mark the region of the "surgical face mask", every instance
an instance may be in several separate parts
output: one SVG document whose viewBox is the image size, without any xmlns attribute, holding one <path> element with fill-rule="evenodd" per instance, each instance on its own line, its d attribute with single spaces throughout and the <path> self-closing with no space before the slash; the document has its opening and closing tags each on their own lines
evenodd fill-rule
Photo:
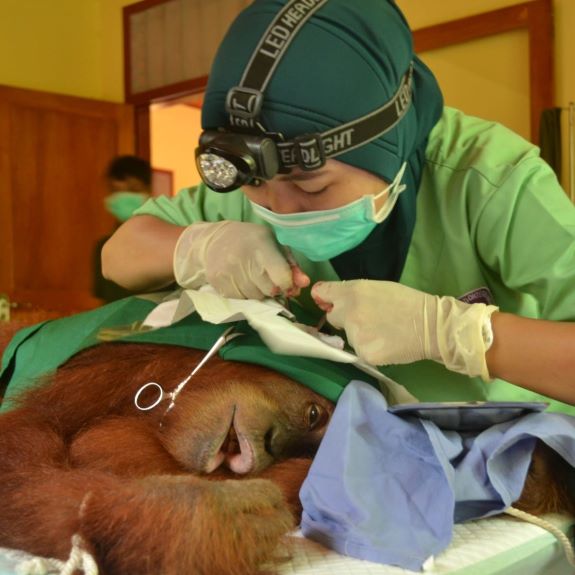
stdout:
<svg viewBox="0 0 575 575">
<path fill-rule="evenodd" d="M 133 212 L 138 208 L 143 205 L 150 196 L 148 193 L 140 192 L 127 191 L 117 191 L 110 194 L 105 198 L 105 206 L 106 210 L 117 218 L 121 222 L 123 222 L 130 218 Z"/>
<path fill-rule="evenodd" d="M 352 249 L 362 243 L 373 230 L 377 224 L 382 222 L 389 216 L 400 194 L 407 187 L 401 182 L 406 166 L 404 162 L 393 182 L 379 194 L 367 195 L 346 205 L 334 209 L 284 214 L 278 214 L 250 201 L 255 213 L 271 225 L 279 243 L 301 252 L 311 261 L 326 261 Z M 387 192 L 388 197 L 383 206 L 376 212 L 375 201 Z"/>
</svg>

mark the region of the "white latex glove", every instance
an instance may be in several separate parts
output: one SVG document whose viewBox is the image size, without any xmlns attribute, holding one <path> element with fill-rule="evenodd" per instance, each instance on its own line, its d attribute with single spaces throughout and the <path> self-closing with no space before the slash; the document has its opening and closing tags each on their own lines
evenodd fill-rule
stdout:
<svg viewBox="0 0 575 575">
<path fill-rule="evenodd" d="M 490 316 L 498 307 L 481 304 L 467 304 L 449 296 L 434 296 L 394 282 L 362 280 L 353 280 L 342 282 L 321 282 L 314 285 L 312 295 L 317 304 L 328 313 L 326 318 L 333 326 L 344 329 L 350 344 L 361 358 L 374 365 L 405 364 L 424 359 L 429 359 L 442 363 L 450 370 L 473 377 L 480 376 L 486 381 L 490 379 L 484 355 L 491 344 L 492 337 Z"/>
<path fill-rule="evenodd" d="M 292 270 L 269 228 L 256 224 L 232 221 L 200 222 L 189 225 L 180 236 L 174 250 L 173 267 L 176 281 L 182 287 L 196 289 L 206 284 L 210 284 L 223 296 L 241 299 L 261 299 L 266 296 L 273 296 L 289 292 L 293 287 Z"/>
</svg>

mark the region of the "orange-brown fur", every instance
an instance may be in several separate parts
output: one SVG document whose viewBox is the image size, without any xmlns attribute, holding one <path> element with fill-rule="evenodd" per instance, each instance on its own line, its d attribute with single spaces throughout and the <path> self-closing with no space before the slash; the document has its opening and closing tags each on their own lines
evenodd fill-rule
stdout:
<svg viewBox="0 0 575 575">
<path fill-rule="evenodd" d="M 79 353 L 56 372 L 48 383 L 24 395 L 15 409 L 0 416 L 0 545 L 64 559 L 69 555 L 72 534 L 81 534 L 104 575 L 244 575 L 258 572 L 259 567 L 278 558 L 278 545 L 300 512 L 298 492 L 333 410 L 333 405 L 310 390 L 266 368 L 212 358 L 189 382 L 177 399 L 175 407 L 164 416 L 168 400 L 149 412 L 138 411 L 133 399 L 140 386 L 154 380 L 170 392 L 191 372 L 205 352 L 178 347 L 149 344 L 104 344 Z M 574 509 L 563 486 L 566 472 L 562 461 L 539 446 L 519 507 L 534 513 Z M 241 453 L 241 465 L 250 464 L 240 475 L 231 470 L 233 458 Z M 216 452 L 225 460 L 213 470 Z"/>
<path fill-rule="evenodd" d="M 513 506 L 535 515 L 541 515 L 547 513 L 567 513 L 575 517 L 575 495 L 572 491 L 572 487 L 575 483 L 575 470 L 566 463 L 557 452 L 548 448 L 541 441 L 535 448 L 529 472 L 522 490 L 521 498 Z"/>
<path fill-rule="evenodd" d="M 149 412 L 138 411 L 133 402 L 136 391 L 148 381 L 157 381 L 169 392 L 191 372 L 205 352 L 172 346 L 133 344 L 105 344 L 80 353 L 57 371 L 50 383 L 25 395 L 17 408 L 0 416 L 0 545 L 64 559 L 69 555 L 71 535 L 81 533 L 105 575 L 237 575 L 255 572 L 260 564 L 277 557 L 277 547 L 283 535 L 294 526 L 294 516 L 299 510 L 298 492 L 334 406 L 307 388 L 263 367 L 211 359 L 191 380 L 164 419 L 167 400 Z M 235 433 L 247 436 L 254 454 L 252 469 L 239 476 L 223 464 L 209 474 L 203 469 L 222 441 L 230 456 L 240 452 Z M 310 431 L 309 406 L 315 406 L 315 428 Z M 235 432 L 228 436 L 232 418 Z"/>
</svg>

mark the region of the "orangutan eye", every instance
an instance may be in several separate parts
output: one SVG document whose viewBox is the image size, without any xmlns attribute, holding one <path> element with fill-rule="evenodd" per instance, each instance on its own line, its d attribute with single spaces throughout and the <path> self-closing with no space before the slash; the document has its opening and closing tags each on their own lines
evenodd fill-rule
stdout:
<svg viewBox="0 0 575 575">
<path fill-rule="evenodd" d="M 307 411 L 307 418 L 308 430 L 311 431 L 318 427 L 325 419 L 325 412 L 321 407 L 316 404 L 309 404 Z"/>
</svg>

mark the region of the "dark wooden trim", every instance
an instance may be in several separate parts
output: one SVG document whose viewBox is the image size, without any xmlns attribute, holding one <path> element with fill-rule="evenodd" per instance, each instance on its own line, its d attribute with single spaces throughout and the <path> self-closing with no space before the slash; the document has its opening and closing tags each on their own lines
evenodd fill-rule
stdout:
<svg viewBox="0 0 575 575">
<path fill-rule="evenodd" d="M 97 118 L 109 112 L 110 107 L 116 105 L 120 109 L 125 106 L 123 103 L 116 103 L 101 100 L 70 95 L 61 94 L 3 85 L 0 85 L 0 98 L 7 100 L 16 100 L 23 105 L 37 106 L 39 99 L 44 107 L 57 111 L 68 112 L 73 112 Z"/>
<path fill-rule="evenodd" d="M 124 77 L 124 97 L 126 103 L 131 103 L 131 99 L 132 95 L 131 90 L 131 45 L 130 22 L 128 10 L 129 6 L 123 7 L 123 47 Z"/>
<path fill-rule="evenodd" d="M 12 185 L 11 177 L 10 130 L 10 105 L 7 99 L 3 99 L 0 90 L 0 191 L 0 237 L 0 292 L 10 296 L 14 288 L 15 281 L 14 274 L 14 257 L 13 202 L 18 200 L 13 198 L 11 193 Z"/>
<path fill-rule="evenodd" d="M 432 26 L 419 29 L 413 32 L 415 52 L 419 53 L 499 34 L 526 27 L 528 23 L 529 6 L 532 2 L 525 3 L 447 22 Z"/>
<path fill-rule="evenodd" d="M 142 0 L 142 1 L 123 7 L 124 14 L 129 16 L 135 13 L 141 12 L 158 5 L 167 3 L 172 0 Z"/>
<path fill-rule="evenodd" d="M 413 32 L 415 51 L 420 53 L 507 32 L 523 29 L 527 31 L 529 39 L 530 103 L 530 112 L 531 138 L 534 143 L 538 143 L 539 133 L 539 122 L 542 111 L 555 105 L 554 98 L 553 18 L 552 0 L 534 0 L 512 6 L 416 30 Z"/>
<path fill-rule="evenodd" d="M 136 155 L 145 159 L 151 162 L 151 138 L 150 115 L 150 110 L 149 103 L 134 106 L 135 143 L 135 149 Z"/>
<path fill-rule="evenodd" d="M 127 102 L 134 105 L 147 104 L 154 102 L 176 99 L 180 97 L 197 93 L 203 92 L 207 85 L 208 76 L 202 76 L 197 78 L 173 84 L 152 90 L 131 95 Z"/>
<path fill-rule="evenodd" d="M 530 82 L 531 132 L 532 142 L 539 144 L 539 132 L 540 120 L 543 110 L 555 107 L 554 45 L 554 32 L 552 0 L 539 0 L 530 7 L 529 14 L 529 44 Z"/>
</svg>

